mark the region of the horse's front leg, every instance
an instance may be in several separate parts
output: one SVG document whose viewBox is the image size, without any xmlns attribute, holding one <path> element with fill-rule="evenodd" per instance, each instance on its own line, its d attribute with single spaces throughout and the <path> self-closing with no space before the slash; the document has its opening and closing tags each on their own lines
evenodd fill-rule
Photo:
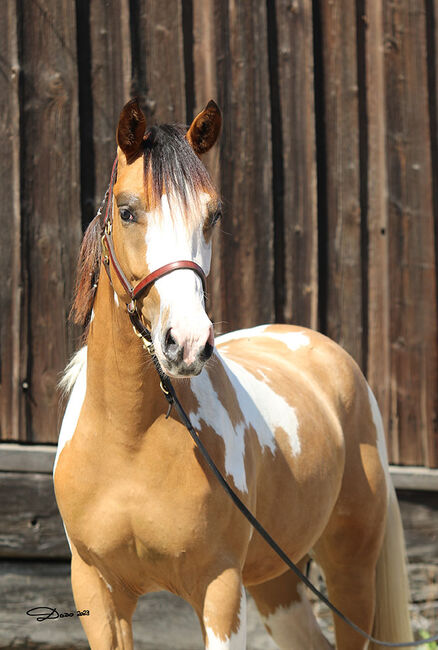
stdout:
<svg viewBox="0 0 438 650">
<path fill-rule="evenodd" d="M 91 650 L 132 650 L 133 642 L 131 620 L 138 600 L 129 594 L 106 583 L 95 567 L 84 562 L 73 547 L 71 571 L 72 586 L 77 611 L 84 612 L 80 619 L 87 637 Z"/>
<path fill-rule="evenodd" d="M 206 585 L 201 595 L 200 602 L 195 605 L 201 624 L 204 636 L 205 648 L 209 650 L 245 650 L 246 646 L 246 594 L 243 586 L 240 569 L 229 567 L 216 573 L 215 577 Z"/>
</svg>

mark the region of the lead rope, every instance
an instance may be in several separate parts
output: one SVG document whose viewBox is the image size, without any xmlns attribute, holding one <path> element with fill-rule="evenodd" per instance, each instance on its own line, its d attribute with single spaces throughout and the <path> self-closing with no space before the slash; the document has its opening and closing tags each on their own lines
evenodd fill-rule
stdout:
<svg viewBox="0 0 438 650">
<path fill-rule="evenodd" d="M 322 602 L 345 623 L 367 640 L 381 646 L 396 648 L 408 648 L 419 647 L 438 640 L 438 634 L 418 641 L 397 643 L 381 641 L 364 631 L 340 611 L 309 579 L 287 555 L 250 511 L 231 487 L 217 467 L 193 426 L 178 398 L 169 377 L 163 371 L 155 353 L 150 332 L 142 323 L 137 311 L 128 311 L 134 330 L 138 337 L 142 339 L 144 348 L 149 352 L 160 379 L 160 385 L 169 405 L 166 417 L 169 417 L 170 411 L 174 407 L 193 440 L 218 481 L 237 507 L 254 528 L 264 539 L 280 558 L 313 593 Z"/>
</svg>

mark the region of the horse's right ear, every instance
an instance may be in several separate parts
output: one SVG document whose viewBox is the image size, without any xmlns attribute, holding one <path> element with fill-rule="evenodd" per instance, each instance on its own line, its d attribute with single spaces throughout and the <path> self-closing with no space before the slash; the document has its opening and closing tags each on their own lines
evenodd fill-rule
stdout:
<svg viewBox="0 0 438 650">
<path fill-rule="evenodd" d="M 132 99 L 123 108 L 120 115 L 117 131 L 117 144 L 122 150 L 126 157 L 128 164 L 137 158 L 140 153 L 146 126 L 146 119 L 140 107 L 137 99 Z"/>
</svg>

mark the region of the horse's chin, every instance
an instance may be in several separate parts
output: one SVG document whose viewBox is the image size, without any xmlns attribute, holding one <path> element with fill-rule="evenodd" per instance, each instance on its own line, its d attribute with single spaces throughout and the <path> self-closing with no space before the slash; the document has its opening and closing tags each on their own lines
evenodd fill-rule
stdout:
<svg viewBox="0 0 438 650">
<path fill-rule="evenodd" d="M 202 371 L 205 365 L 205 362 L 198 361 L 188 365 L 186 364 L 179 364 L 175 366 L 167 363 L 162 363 L 162 368 L 166 374 L 171 378 L 176 379 L 190 378 L 191 377 L 198 376 Z"/>
</svg>

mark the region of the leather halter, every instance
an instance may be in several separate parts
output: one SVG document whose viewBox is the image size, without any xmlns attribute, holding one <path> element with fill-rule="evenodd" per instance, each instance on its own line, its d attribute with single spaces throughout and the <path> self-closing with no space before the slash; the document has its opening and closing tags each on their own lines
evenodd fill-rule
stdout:
<svg viewBox="0 0 438 650">
<path fill-rule="evenodd" d="M 136 313 L 136 300 L 145 292 L 160 278 L 176 270 L 183 269 L 193 270 L 200 277 L 204 293 L 206 289 L 206 277 L 204 271 L 196 262 L 188 260 L 183 260 L 171 262 L 157 269 L 149 274 L 134 286 L 131 285 L 119 263 L 116 255 L 112 235 L 112 231 L 111 210 L 113 202 L 113 189 L 117 173 L 117 166 L 118 160 L 116 156 L 113 166 L 108 190 L 106 211 L 103 224 L 104 230 L 102 237 L 103 261 L 111 282 L 111 277 L 109 268 L 111 263 L 123 288 L 132 300 L 126 305 L 130 314 Z"/>
</svg>

